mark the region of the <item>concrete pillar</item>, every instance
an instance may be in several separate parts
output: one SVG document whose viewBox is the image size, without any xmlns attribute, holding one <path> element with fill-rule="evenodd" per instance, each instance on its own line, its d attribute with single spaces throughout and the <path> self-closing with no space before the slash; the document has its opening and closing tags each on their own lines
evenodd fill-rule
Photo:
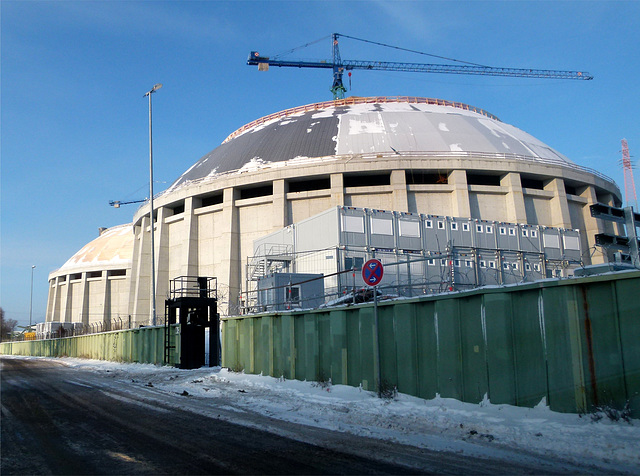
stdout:
<svg viewBox="0 0 640 476">
<path fill-rule="evenodd" d="M 149 221 L 149 216 L 147 215 L 141 218 L 139 227 L 135 227 L 137 235 L 134 240 L 134 244 L 131 285 L 133 289 L 130 294 L 132 301 L 129 307 L 131 316 L 133 321 L 138 323 L 149 317 L 150 312 L 150 303 L 151 275 Z"/>
<path fill-rule="evenodd" d="M 289 225 L 286 195 L 288 191 L 288 184 L 283 178 L 278 180 L 274 180 L 272 185 L 273 189 L 273 201 L 272 203 L 273 225 L 274 231 L 285 227 Z"/>
<path fill-rule="evenodd" d="M 59 281 L 59 277 L 54 278 L 53 302 L 51 315 L 49 321 L 54 322 L 58 322 L 60 319 L 60 310 L 59 287 L 60 289 Z"/>
<path fill-rule="evenodd" d="M 563 180 L 559 178 L 555 178 L 545 183 L 544 190 L 553 192 L 553 197 L 550 201 L 550 208 L 551 226 L 562 228 L 572 228 L 570 214 Z"/>
<path fill-rule="evenodd" d="M 198 276 L 198 221 L 195 215 L 194 197 L 189 197 L 185 199 L 184 208 L 184 232 L 186 235 L 185 245 L 183 249 L 183 255 L 181 259 L 181 274 L 188 276 Z"/>
<path fill-rule="evenodd" d="M 111 310 L 110 303 L 111 305 L 110 288 L 108 278 L 108 271 L 104 270 L 102 273 L 100 283 L 100 289 L 102 296 L 102 315 L 103 329 L 110 329 L 109 325 L 111 320 Z"/>
<path fill-rule="evenodd" d="M 601 264 L 607 262 L 607 258 L 605 253 L 603 253 L 603 247 L 595 247 L 595 236 L 596 234 L 605 232 L 605 227 L 603 221 L 595 218 L 591 216 L 590 206 L 596 203 L 598 203 L 594 186 L 588 186 L 580 193 L 580 197 L 585 198 L 587 203 L 582 209 L 583 220 L 585 225 L 585 232 L 581 238 L 583 249 L 583 259 L 586 264 Z"/>
<path fill-rule="evenodd" d="M 50 322 L 52 320 L 53 312 L 55 290 L 56 288 L 55 284 L 56 280 L 49 280 L 49 287 L 47 301 L 47 308 L 45 319 L 46 322 Z"/>
<path fill-rule="evenodd" d="M 167 207 L 159 207 L 156 212 L 156 220 L 154 228 L 155 233 L 154 242 L 156 281 L 156 309 L 157 323 L 161 325 L 164 321 L 163 318 L 165 310 L 165 299 L 169 291 L 169 280 L 174 277 L 169 275 L 169 257 L 170 253 L 169 244 L 169 225 L 165 223 L 166 219 L 173 213 Z"/>
<path fill-rule="evenodd" d="M 512 223 L 527 223 L 523 191 L 519 174 L 511 172 L 502 177 L 500 185 L 507 188 L 508 190 L 505 200 L 505 206 L 506 214 L 505 221 Z"/>
<path fill-rule="evenodd" d="M 85 327 L 89 324 L 89 287 L 87 281 L 88 272 L 82 272 L 81 275 L 80 291 L 81 299 L 81 303 L 79 311 L 80 315 L 80 320 Z"/>
<path fill-rule="evenodd" d="M 72 322 L 72 315 L 73 293 L 71 283 L 70 281 L 71 275 L 67 275 L 66 284 L 66 293 L 64 293 L 64 305 L 62 306 L 61 318 L 60 317 L 61 322 Z"/>
<path fill-rule="evenodd" d="M 390 180 L 392 191 L 392 197 L 393 205 L 392 209 L 396 211 L 408 212 L 408 203 L 407 192 L 406 175 L 404 170 L 392 170 Z"/>
<path fill-rule="evenodd" d="M 330 178 L 331 186 L 331 207 L 340 206 L 344 206 L 345 200 L 343 173 L 338 173 L 336 174 L 331 174 Z"/>
<path fill-rule="evenodd" d="M 471 217 L 470 208 L 468 187 L 466 175 L 466 170 L 452 170 L 448 177 L 448 184 L 453 187 L 451 202 L 451 216 L 460 217 Z"/>
<path fill-rule="evenodd" d="M 235 203 L 239 196 L 239 191 L 233 188 L 228 188 L 223 191 L 222 231 L 219 245 L 221 250 L 224 250 L 224 256 L 221 263 L 221 271 L 219 274 L 219 283 L 228 285 L 228 307 L 227 312 L 231 314 L 237 311 L 238 298 L 241 291 L 241 273 L 239 215 L 238 209 Z"/>
</svg>

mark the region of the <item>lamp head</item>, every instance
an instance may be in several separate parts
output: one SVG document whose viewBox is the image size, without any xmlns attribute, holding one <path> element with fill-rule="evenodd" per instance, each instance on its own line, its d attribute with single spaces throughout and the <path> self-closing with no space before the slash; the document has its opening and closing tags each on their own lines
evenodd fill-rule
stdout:
<svg viewBox="0 0 640 476">
<path fill-rule="evenodd" d="M 145 97 L 148 96 L 153 93 L 160 89 L 163 86 L 162 83 L 158 83 L 154 85 L 154 86 L 150 91 L 145 94 Z"/>
</svg>

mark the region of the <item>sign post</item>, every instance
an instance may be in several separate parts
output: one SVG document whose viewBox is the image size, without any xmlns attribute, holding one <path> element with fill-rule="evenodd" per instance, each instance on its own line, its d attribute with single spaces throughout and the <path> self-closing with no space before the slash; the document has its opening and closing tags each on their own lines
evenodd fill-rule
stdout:
<svg viewBox="0 0 640 476">
<path fill-rule="evenodd" d="M 384 269 L 382 263 L 376 259 L 369 259 L 364 265 L 362 269 L 362 276 L 364 283 L 368 286 L 373 287 L 374 301 L 374 332 L 376 355 L 375 363 L 377 367 L 376 371 L 377 381 L 377 391 L 379 398 L 381 395 L 382 388 L 381 373 L 381 364 L 378 315 L 377 302 L 377 286 L 382 280 L 384 273 Z"/>
</svg>

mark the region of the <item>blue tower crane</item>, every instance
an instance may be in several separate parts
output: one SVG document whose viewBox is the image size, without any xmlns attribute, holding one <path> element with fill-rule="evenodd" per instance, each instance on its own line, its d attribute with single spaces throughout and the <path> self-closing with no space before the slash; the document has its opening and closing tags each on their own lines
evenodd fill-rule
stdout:
<svg viewBox="0 0 640 476">
<path fill-rule="evenodd" d="M 333 81 L 331 91 L 335 99 L 343 99 L 346 90 L 342 80 L 344 72 L 357 69 L 372 70 L 456 74 L 533 78 L 560 79 L 592 80 L 593 76 L 583 71 L 546 70 L 540 69 L 493 67 L 470 63 L 458 65 L 371 61 L 353 60 L 342 60 L 340 55 L 338 41 L 340 36 L 383 46 L 390 46 L 368 40 L 364 40 L 334 33 L 332 37 L 333 61 L 324 60 L 312 61 L 280 60 L 261 55 L 256 51 L 251 52 L 247 61 L 247 65 L 258 65 L 259 71 L 267 71 L 270 66 L 287 67 L 333 69 Z M 402 48 L 395 47 L 393 48 L 419 53 L 415 51 Z M 459 61 L 448 58 L 438 57 L 454 61 Z"/>
</svg>

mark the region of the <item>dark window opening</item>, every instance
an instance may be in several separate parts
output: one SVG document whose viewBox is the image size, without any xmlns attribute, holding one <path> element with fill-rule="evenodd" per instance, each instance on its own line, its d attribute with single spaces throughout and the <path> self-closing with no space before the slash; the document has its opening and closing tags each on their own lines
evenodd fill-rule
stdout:
<svg viewBox="0 0 640 476">
<path fill-rule="evenodd" d="M 364 263 L 364 259 L 361 257 L 345 257 L 345 268 L 346 270 L 353 269 L 361 269 Z"/>
<path fill-rule="evenodd" d="M 575 186 L 569 185 L 566 182 L 565 185 L 565 190 L 566 194 L 574 195 L 578 195 L 577 189 Z"/>
<path fill-rule="evenodd" d="M 540 190 L 544 190 L 544 182 L 541 180 L 531 178 L 521 177 L 521 184 L 523 188 L 526 188 Z"/>
<path fill-rule="evenodd" d="M 203 197 L 201 199 L 201 207 L 206 207 L 208 206 L 222 204 L 223 202 L 223 194 L 219 194 Z"/>
<path fill-rule="evenodd" d="M 70 275 L 70 280 L 77 280 L 81 279 L 81 273 L 77 273 Z"/>
<path fill-rule="evenodd" d="M 59 282 L 66 282 L 67 277 L 66 275 L 64 276 L 59 276 L 58 281 Z"/>
<path fill-rule="evenodd" d="M 112 270 L 108 272 L 108 276 L 126 276 L 126 269 L 120 269 L 116 270 Z"/>
<path fill-rule="evenodd" d="M 500 186 L 501 177 L 497 175 L 479 174 L 471 174 L 467 173 L 467 184 L 470 185 L 495 186 Z"/>
<path fill-rule="evenodd" d="M 246 199 L 259 197 L 273 195 L 273 188 L 272 184 L 262 186 L 257 187 L 242 189 L 240 191 L 240 199 Z"/>
<path fill-rule="evenodd" d="M 319 190 L 330 189 L 331 186 L 329 178 L 319 178 L 321 179 L 316 179 L 301 181 L 290 181 L 288 184 L 288 191 L 293 192 L 312 191 Z"/>
<path fill-rule="evenodd" d="M 87 275 L 88 278 L 98 278 L 102 277 L 102 271 L 92 271 L 94 272 L 89 272 Z"/>
<path fill-rule="evenodd" d="M 171 214 L 176 215 L 183 213 L 184 213 L 185 208 L 184 206 L 184 202 L 183 201 L 182 203 L 169 208 L 174 212 Z"/>
<path fill-rule="evenodd" d="M 407 184 L 448 184 L 448 178 L 446 173 L 429 173 L 418 171 L 412 171 L 410 170 L 405 172 Z"/>
<path fill-rule="evenodd" d="M 356 187 L 379 186 L 390 185 L 390 174 L 374 174 L 370 175 L 344 175 L 344 187 Z"/>
</svg>

